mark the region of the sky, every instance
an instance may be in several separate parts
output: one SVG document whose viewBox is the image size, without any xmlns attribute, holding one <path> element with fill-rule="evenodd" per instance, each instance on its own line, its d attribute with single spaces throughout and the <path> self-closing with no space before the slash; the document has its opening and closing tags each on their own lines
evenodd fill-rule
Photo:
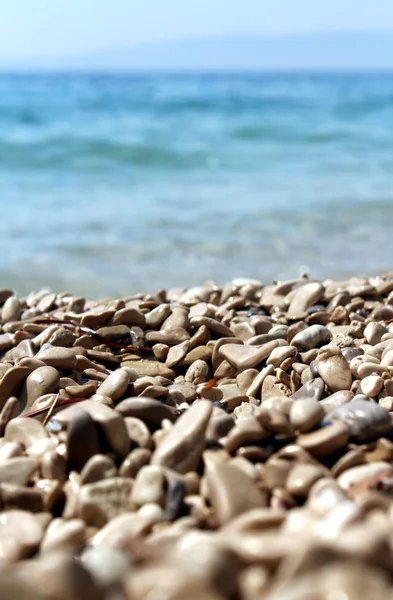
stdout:
<svg viewBox="0 0 393 600">
<path fill-rule="evenodd" d="M 0 0 L 0 60 L 10 60 L 29 56 L 46 57 L 74 55 L 144 43 L 208 36 L 218 36 L 238 34 L 299 34 L 309 32 L 324 32 L 345 30 L 384 31 L 393 31 L 393 0 Z"/>
</svg>

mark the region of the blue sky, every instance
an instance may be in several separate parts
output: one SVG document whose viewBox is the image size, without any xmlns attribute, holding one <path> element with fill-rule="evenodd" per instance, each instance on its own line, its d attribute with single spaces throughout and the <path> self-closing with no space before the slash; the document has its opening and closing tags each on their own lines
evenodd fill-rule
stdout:
<svg viewBox="0 0 393 600">
<path fill-rule="evenodd" d="M 280 34 L 353 29 L 358 30 L 393 30 L 393 0 L 2 0 L 0 8 L 0 60 L 31 56 L 46 56 L 76 54 L 117 47 L 125 47 L 144 42 L 171 40 L 179 38 L 233 34 Z"/>
</svg>

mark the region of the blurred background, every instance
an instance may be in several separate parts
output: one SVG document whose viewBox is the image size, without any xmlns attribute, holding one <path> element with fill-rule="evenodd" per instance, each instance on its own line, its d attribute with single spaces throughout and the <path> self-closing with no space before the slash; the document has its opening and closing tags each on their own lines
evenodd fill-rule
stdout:
<svg viewBox="0 0 393 600">
<path fill-rule="evenodd" d="M 197 284 L 213 279 L 220 284 L 237 276 L 255 277 L 267 282 L 308 271 L 311 276 L 339 278 L 377 273 L 393 269 L 393 4 L 392 0 L 332 0 L 318 4 L 313 0 L 143 0 L 67 0 L 16 0 L 2 3 L 0 15 L 0 285 L 24 293 L 42 287 L 99 297 Z"/>
</svg>

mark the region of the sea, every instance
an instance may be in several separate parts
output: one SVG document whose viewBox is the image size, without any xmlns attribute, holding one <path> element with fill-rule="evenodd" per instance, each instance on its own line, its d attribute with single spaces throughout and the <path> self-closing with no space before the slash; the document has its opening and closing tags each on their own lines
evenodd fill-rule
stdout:
<svg viewBox="0 0 393 600">
<path fill-rule="evenodd" d="M 0 74 L 0 287 L 14 288 L 20 295 L 43 288 L 96 298 L 194 286 L 213 280 L 220 285 L 236 277 L 255 277 L 267 284 L 308 271 L 310 277 L 340 279 L 354 275 L 365 276 L 393 270 L 393 74 L 55 74 Z"/>
</svg>

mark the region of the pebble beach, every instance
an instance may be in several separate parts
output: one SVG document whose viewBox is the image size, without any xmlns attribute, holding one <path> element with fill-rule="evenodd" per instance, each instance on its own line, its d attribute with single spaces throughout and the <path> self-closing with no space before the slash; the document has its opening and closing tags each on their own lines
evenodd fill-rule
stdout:
<svg viewBox="0 0 393 600">
<path fill-rule="evenodd" d="M 343 281 L 310 279 L 307 275 L 268 283 L 244 277 L 219 286 L 212 282 L 188 288 L 159 289 L 155 293 L 97 300 L 44 290 L 18 297 L 12 290 L 0 289 L 0 599 L 37 600 L 329 600 L 392 599 L 393 587 L 393 272 L 366 278 L 353 277 Z"/>
</svg>

